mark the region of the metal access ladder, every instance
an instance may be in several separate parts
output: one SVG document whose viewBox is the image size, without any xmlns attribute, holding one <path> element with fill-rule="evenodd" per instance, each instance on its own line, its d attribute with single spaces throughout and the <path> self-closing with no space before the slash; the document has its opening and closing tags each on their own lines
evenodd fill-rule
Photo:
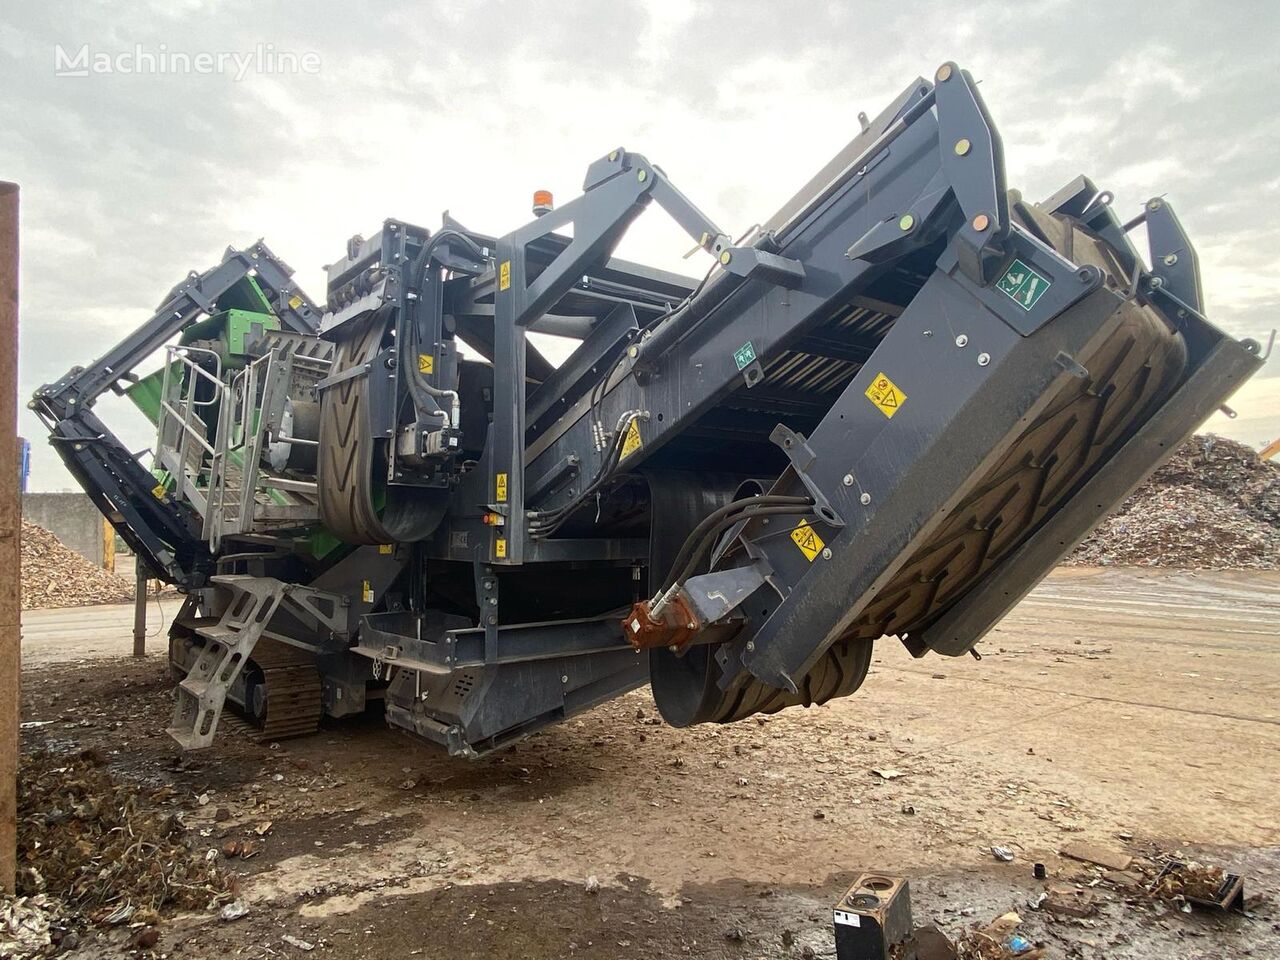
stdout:
<svg viewBox="0 0 1280 960">
<path fill-rule="evenodd" d="M 231 601 L 215 624 L 195 627 L 195 633 L 206 641 L 185 678 L 177 686 L 173 719 L 166 732 L 186 750 L 205 748 L 212 744 L 228 692 L 246 663 L 282 601 L 288 585 L 278 580 L 243 576 L 211 577 L 211 583 L 231 591 Z"/>
</svg>

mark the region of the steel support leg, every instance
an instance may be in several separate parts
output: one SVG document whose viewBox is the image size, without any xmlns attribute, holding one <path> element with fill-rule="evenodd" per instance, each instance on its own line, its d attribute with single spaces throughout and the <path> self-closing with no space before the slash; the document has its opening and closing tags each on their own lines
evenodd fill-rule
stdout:
<svg viewBox="0 0 1280 960">
<path fill-rule="evenodd" d="M 142 561 L 140 557 L 135 557 L 135 595 L 133 637 L 133 657 L 142 657 L 146 656 L 147 618 L 147 587 L 150 571 Z"/>
</svg>

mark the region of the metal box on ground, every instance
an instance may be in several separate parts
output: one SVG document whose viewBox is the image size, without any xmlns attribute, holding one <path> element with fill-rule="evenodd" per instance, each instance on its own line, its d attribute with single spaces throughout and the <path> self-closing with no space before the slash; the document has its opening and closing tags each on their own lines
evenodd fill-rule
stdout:
<svg viewBox="0 0 1280 960">
<path fill-rule="evenodd" d="M 837 903 L 833 911 L 836 954 L 837 960 L 887 960 L 893 946 L 906 940 L 911 934 L 913 925 L 908 881 L 902 878 L 892 878 L 879 874 L 862 874 Z"/>
</svg>

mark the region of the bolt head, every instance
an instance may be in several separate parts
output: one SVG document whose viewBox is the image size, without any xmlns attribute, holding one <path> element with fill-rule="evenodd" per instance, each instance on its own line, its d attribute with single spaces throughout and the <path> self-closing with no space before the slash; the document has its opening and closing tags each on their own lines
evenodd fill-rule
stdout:
<svg viewBox="0 0 1280 960">
<path fill-rule="evenodd" d="M 754 651 L 755 647 L 754 641 L 748 641 L 745 648 L 749 651 Z"/>
<path fill-rule="evenodd" d="M 562 684 L 567 684 L 569 679 L 567 675 L 562 675 L 561 680 Z"/>
<path fill-rule="evenodd" d="M 943 64 L 937 71 L 935 77 L 938 82 L 945 82 L 951 78 L 952 74 L 952 68 L 950 64 Z"/>
<path fill-rule="evenodd" d="M 1161 200 L 1157 198 L 1148 202 L 1147 207 L 1148 211 L 1156 211 L 1162 208 L 1162 204 Z"/>
<path fill-rule="evenodd" d="M 972 223 L 973 229 L 978 232 L 985 232 L 990 225 L 990 218 L 985 214 L 978 214 L 973 218 Z"/>
<path fill-rule="evenodd" d="M 639 351 L 638 346 L 634 345 L 629 346 L 627 352 L 628 356 L 634 359 L 634 358 L 638 356 Z"/>
<path fill-rule="evenodd" d="M 645 182 L 647 179 L 647 171 L 644 169 L 640 169 L 637 174 L 637 178 L 639 182 Z"/>
<path fill-rule="evenodd" d="M 1178 261 L 1178 256 L 1175 254 L 1169 254 L 1163 257 L 1163 262 L 1165 266 L 1174 266 Z"/>
<path fill-rule="evenodd" d="M 866 492 L 861 494 L 860 499 L 860 504 L 866 505 L 871 502 L 872 498 L 870 494 Z"/>
<path fill-rule="evenodd" d="M 824 560 L 829 560 L 832 556 L 832 552 L 829 547 L 825 547 L 822 551 L 822 556 Z"/>
<path fill-rule="evenodd" d="M 854 479 L 852 474 L 846 474 L 842 479 L 843 484 L 846 486 L 852 486 Z"/>
<path fill-rule="evenodd" d="M 611 161 L 616 161 L 618 158 L 618 151 L 614 150 L 609 153 L 608 158 Z"/>
<path fill-rule="evenodd" d="M 719 262 L 724 265 L 730 264 L 731 259 L 731 251 L 725 250 L 719 254 Z"/>
<path fill-rule="evenodd" d="M 905 214 L 900 219 L 898 223 L 901 230 L 905 232 L 911 230 L 913 227 L 915 222 L 913 214 Z"/>
<path fill-rule="evenodd" d="M 978 365 L 984 367 L 989 364 L 991 358 L 989 354 L 984 352 L 978 355 Z"/>
<path fill-rule="evenodd" d="M 966 138 L 961 138 L 954 144 L 954 151 L 957 156 L 965 156 L 970 152 L 972 145 L 970 140 Z"/>
<path fill-rule="evenodd" d="M 955 345 L 960 348 L 965 347 L 969 341 L 967 335 L 961 334 L 955 338 Z"/>
</svg>

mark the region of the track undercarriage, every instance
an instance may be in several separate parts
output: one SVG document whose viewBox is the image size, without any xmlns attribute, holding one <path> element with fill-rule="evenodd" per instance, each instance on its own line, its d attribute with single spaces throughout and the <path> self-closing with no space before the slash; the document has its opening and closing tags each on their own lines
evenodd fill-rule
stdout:
<svg viewBox="0 0 1280 960">
<path fill-rule="evenodd" d="M 313 733 L 317 730 L 323 714 L 321 678 L 314 655 L 280 642 L 267 640 L 260 642 L 249 660 L 227 692 L 226 699 L 245 724 L 245 729 L 254 740 L 267 743 Z M 196 655 L 191 635 L 179 627 L 170 632 L 170 667 L 176 684 L 187 676 Z"/>
</svg>

